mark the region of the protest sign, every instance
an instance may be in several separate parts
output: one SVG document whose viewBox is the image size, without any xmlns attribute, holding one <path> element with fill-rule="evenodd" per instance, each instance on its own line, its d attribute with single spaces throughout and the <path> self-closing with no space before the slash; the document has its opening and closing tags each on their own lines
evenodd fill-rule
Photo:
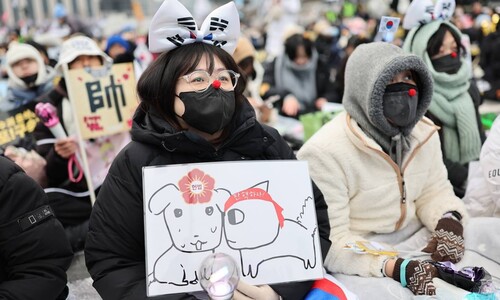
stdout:
<svg viewBox="0 0 500 300">
<path fill-rule="evenodd" d="M 131 128 L 132 118 L 138 103 L 136 95 L 136 82 L 132 63 L 125 63 L 121 64 L 113 64 L 110 70 L 101 70 L 103 74 L 99 74 L 85 69 L 81 69 L 69 70 L 67 76 L 67 83 L 69 96 L 76 113 L 76 120 L 79 125 L 80 132 L 83 139 L 90 139 L 122 132 L 127 131 Z"/>
<path fill-rule="evenodd" d="M 0 148 L 5 149 L 6 146 L 11 145 L 18 145 L 22 139 L 35 139 L 32 135 L 39 120 L 34 111 L 34 109 L 36 102 L 30 102 L 13 110 L 7 111 L 0 111 Z"/>
<path fill-rule="evenodd" d="M 299 161 L 251 161 L 245 162 L 223 162 L 147 167 L 143 169 L 147 287 L 148 296 L 176 293 L 201 291 L 199 271 L 202 260 L 213 253 L 224 253 L 231 256 L 237 263 L 241 280 L 253 285 L 318 279 L 323 277 L 322 259 L 314 198 L 307 163 Z"/>
</svg>

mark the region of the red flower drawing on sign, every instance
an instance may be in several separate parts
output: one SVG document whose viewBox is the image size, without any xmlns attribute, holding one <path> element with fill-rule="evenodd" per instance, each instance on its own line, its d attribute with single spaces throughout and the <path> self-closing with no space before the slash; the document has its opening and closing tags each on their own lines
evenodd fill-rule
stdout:
<svg viewBox="0 0 500 300">
<path fill-rule="evenodd" d="M 179 182 L 179 187 L 184 199 L 188 204 L 192 204 L 209 202 L 211 198 L 214 187 L 215 181 L 212 177 L 202 171 L 198 169 L 194 169 L 188 173 L 186 177 L 185 175 Z"/>
</svg>

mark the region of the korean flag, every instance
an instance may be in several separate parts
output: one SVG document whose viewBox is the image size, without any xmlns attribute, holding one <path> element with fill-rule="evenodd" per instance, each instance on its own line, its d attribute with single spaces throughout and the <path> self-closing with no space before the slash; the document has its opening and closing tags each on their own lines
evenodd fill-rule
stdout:
<svg viewBox="0 0 500 300">
<path fill-rule="evenodd" d="M 400 18 L 384 16 L 381 19 L 380 25 L 379 28 L 379 32 L 388 33 L 395 33 L 397 30 L 400 22 Z"/>
</svg>

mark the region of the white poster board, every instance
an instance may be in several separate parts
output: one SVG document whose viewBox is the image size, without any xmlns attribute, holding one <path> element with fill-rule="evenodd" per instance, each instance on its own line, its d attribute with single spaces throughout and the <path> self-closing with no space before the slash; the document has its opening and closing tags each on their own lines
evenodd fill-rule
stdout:
<svg viewBox="0 0 500 300">
<path fill-rule="evenodd" d="M 232 256 L 237 263 L 241 280 L 253 285 L 318 279 L 323 277 L 322 261 L 314 199 L 306 161 L 274 161 L 221 162 L 148 167 L 143 168 L 147 289 L 148 296 L 195 291 L 201 291 L 197 273 L 203 259 L 214 252 L 221 252 Z"/>
</svg>

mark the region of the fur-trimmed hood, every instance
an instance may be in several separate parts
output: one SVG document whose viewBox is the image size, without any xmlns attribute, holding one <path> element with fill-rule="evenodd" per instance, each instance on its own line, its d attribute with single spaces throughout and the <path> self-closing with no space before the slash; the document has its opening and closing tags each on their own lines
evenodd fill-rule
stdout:
<svg viewBox="0 0 500 300">
<path fill-rule="evenodd" d="M 432 100 L 433 86 L 432 78 L 424 62 L 418 56 L 406 53 L 400 48 L 388 43 L 376 42 L 358 46 L 348 60 L 345 75 L 345 90 L 343 101 L 345 109 L 360 126 L 378 140 L 377 135 L 391 137 L 401 133 L 407 137 L 416 124 L 423 116 L 427 110 Z M 417 111 L 417 118 L 408 126 L 401 128 L 395 126 L 388 122 L 383 112 L 383 96 L 387 85 L 395 75 L 405 70 L 411 70 L 418 75 L 417 84 L 419 96 Z"/>
</svg>

